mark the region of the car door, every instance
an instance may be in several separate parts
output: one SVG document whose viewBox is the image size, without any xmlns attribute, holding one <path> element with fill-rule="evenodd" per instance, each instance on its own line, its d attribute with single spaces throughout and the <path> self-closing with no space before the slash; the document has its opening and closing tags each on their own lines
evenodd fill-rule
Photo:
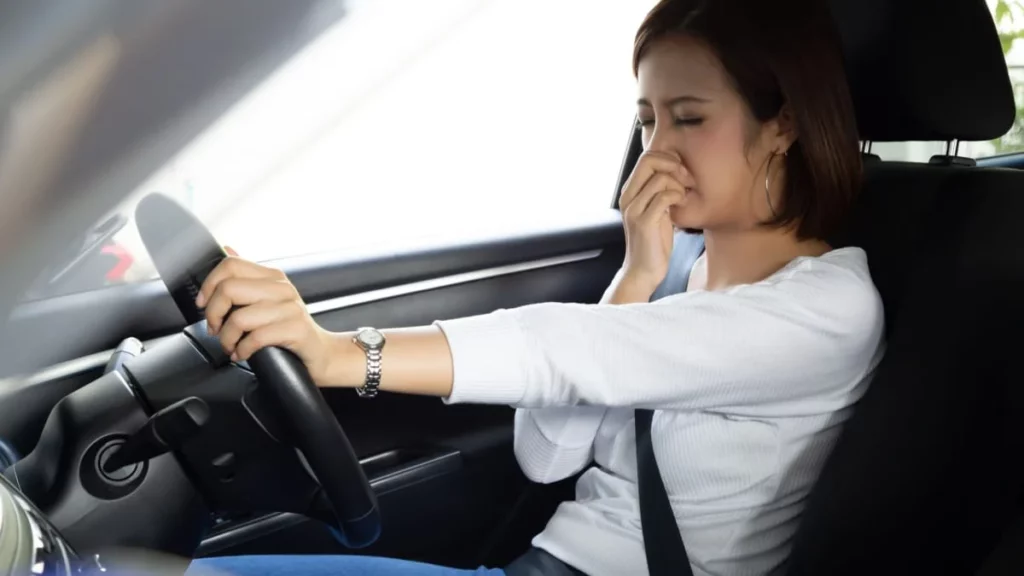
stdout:
<svg viewBox="0 0 1024 576">
<path fill-rule="evenodd" d="M 623 178 L 621 166 L 635 162 L 639 143 L 624 130 L 634 111 L 628 49 L 646 4 L 597 9 L 584 31 L 577 17 L 583 1 L 553 7 L 512 1 L 352 3 L 345 17 L 282 67 L 136 190 L 119 209 L 127 214 L 142 195 L 160 190 L 198 214 L 220 239 L 247 257 L 284 269 L 296 285 L 317 321 L 329 330 L 410 326 L 540 302 L 596 303 L 623 260 L 624 246 L 620 214 L 611 205 Z M 520 473 L 512 452 L 513 409 L 503 406 L 448 406 L 437 399 L 386 394 L 367 401 L 344 389 L 323 392 L 347 433 L 379 497 L 384 529 L 380 541 L 362 552 L 455 565 L 501 564 L 523 550 L 560 501 L 572 496 L 572 479 L 547 488 L 530 484 Z M 97 285 L 27 301 L 12 317 L 30 339 L 46 340 L 49 369 L 0 384 L 0 437 L 22 454 L 30 451 L 53 404 L 99 375 L 111 349 L 126 337 L 155 340 L 183 329 L 183 321 L 153 271 L 131 222 L 107 242 L 119 257 L 119 275 L 98 275 Z M 198 554 L 283 553 L 345 553 L 321 525 L 292 514 L 257 513 L 219 518 Z M 573 45 L 563 42 L 566 29 L 578 30 Z M 396 9 L 407 16 L 396 24 Z"/>
<path fill-rule="evenodd" d="M 343 425 L 376 490 L 384 518 L 384 536 L 369 553 L 428 559 L 441 563 L 469 564 L 502 561 L 538 529 L 556 501 L 570 494 L 565 487 L 545 496 L 525 483 L 512 454 L 512 410 L 504 406 L 448 406 L 434 398 L 384 394 L 371 401 L 358 399 L 351 391 L 334 389 L 323 392 Z M 359 266 L 358 282 L 352 282 L 352 267 L 326 264 L 293 274 L 300 285 L 350 285 L 351 294 L 325 299 L 310 295 L 306 297 L 319 323 L 332 330 L 352 330 L 363 325 L 390 327 L 426 324 L 435 319 L 459 317 L 539 302 L 596 302 L 623 258 L 621 224 L 611 215 L 607 220 L 550 233 L 439 247 L 433 250 L 364 261 Z M 320 528 L 280 517 L 238 529 L 238 522 L 223 524 L 205 545 L 203 553 L 260 552 L 272 546 L 284 551 L 321 552 L 333 545 Z"/>
</svg>

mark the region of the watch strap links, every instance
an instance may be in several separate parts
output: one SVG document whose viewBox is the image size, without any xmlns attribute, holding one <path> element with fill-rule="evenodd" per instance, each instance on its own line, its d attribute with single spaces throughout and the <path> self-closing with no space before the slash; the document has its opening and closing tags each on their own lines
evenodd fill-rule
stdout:
<svg viewBox="0 0 1024 576">
<path fill-rule="evenodd" d="M 376 397 L 381 385 L 382 359 L 381 348 L 364 348 L 367 355 L 367 378 L 365 383 L 355 389 L 355 393 L 361 398 L 372 398 Z"/>
</svg>

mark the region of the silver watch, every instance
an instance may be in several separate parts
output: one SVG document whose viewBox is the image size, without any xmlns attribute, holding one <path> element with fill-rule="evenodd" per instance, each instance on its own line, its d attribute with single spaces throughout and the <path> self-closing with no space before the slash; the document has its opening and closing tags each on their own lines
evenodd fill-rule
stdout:
<svg viewBox="0 0 1024 576">
<path fill-rule="evenodd" d="M 353 340 L 366 354 L 366 379 L 364 385 L 355 390 L 360 397 L 371 398 L 377 395 L 381 379 L 382 367 L 382 350 L 386 342 L 384 335 L 377 329 L 366 327 L 359 328 Z"/>
</svg>

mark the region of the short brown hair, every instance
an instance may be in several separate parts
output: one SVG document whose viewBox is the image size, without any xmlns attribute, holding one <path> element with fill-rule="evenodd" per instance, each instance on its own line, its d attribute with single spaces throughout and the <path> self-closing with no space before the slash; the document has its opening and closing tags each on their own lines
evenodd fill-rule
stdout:
<svg viewBox="0 0 1024 576">
<path fill-rule="evenodd" d="M 759 122 L 775 119 L 787 103 L 794 119 L 797 138 L 786 157 L 786 185 L 778 215 L 766 224 L 781 227 L 797 223 L 798 238 L 829 240 L 843 228 L 861 182 L 862 163 L 852 100 L 846 78 L 838 32 L 824 0 L 783 0 L 775 3 L 762 0 L 661 0 L 648 14 L 636 34 L 632 69 L 636 76 L 640 61 L 654 42 L 667 36 L 684 35 L 702 41 L 717 55 L 734 86 Z"/>
</svg>

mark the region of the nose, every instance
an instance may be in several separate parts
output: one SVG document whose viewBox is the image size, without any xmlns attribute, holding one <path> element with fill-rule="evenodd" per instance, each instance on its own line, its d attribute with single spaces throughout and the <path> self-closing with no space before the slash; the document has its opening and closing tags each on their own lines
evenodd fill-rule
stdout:
<svg viewBox="0 0 1024 576">
<path fill-rule="evenodd" d="M 679 152 L 678 148 L 673 140 L 671 127 L 664 122 L 656 122 L 652 128 L 649 136 L 646 140 L 644 150 L 668 153 L 679 156 Z"/>
<path fill-rule="evenodd" d="M 684 151 L 680 131 L 674 130 L 672 125 L 662 122 L 656 122 L 652 127 L 644 131 L 642 140 L 644 152 L 656 152 L 673 157 L 678 160 L 680 164 L 676 176 L 684 183 L 689 182 L 691 176 L 687 164 L 687 157 Z"/>
</svg>

